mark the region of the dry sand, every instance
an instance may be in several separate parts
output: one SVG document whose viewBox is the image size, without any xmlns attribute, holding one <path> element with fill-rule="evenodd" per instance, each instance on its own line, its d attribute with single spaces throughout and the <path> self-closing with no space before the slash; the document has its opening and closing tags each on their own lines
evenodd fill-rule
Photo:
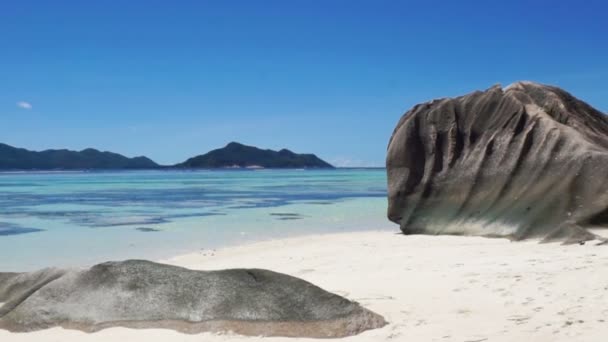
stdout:
<svg viewBox="0 0 608 342">
<path fill-rule="evenodd" d="M 215 269 L 241 267 L 267 268 L 300 277 L 358 302 L 384 316 L 391 323 L 385 327 L 342 340 L 349 341 L 571 341 L 608 341 L 608 246 L 543 244 L 532 241 L 512 243 L 503 239 L 489 239 L 473 237 L 433 236 L 404 236 L 389 232 L 364 232 L 304 237 L 262 242 L 215 251 L 205 251 L 177 257 L 164 262 L 196 269 Z M 114 328 L 91 334 L 57 328 L 33 333 L 15 334 L 0 330 L 0 341 L 52 341 L 75 342 L 101 341 L 158 342 L 197 341 L 213 342 L 236 341 L 315 341 L 306 339 L 244 337 L 230 334 L 218 335 L 209 334 L 187 335 L 161 329 L 139 330 Z"/>
</svg>

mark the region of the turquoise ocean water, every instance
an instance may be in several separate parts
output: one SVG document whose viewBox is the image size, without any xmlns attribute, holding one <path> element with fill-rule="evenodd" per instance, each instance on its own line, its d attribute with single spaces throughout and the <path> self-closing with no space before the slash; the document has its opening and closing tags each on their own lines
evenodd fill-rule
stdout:
<svg viewBox="0 0 608 342">
<path fill-rule="evenodd" d="M 339 169 L 335 170 L 246 170 L 77 172 L 39 173 L 0 173 L 0 271 L 24 271 L 50 266 L 83 266 L 103 261 L 130 258 L 160 259 L 179 254 L 266 239 L 308 234 L 379 229 L 398 230 L 386 218 L 386 177 L 384 169 Z"/>
</svg>

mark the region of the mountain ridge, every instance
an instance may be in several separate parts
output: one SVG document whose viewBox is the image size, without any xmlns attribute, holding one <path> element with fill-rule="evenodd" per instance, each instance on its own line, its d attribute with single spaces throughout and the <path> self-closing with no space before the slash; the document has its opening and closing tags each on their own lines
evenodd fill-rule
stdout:
<svg viewBox="0 0 608 342">
<path fill-rule="evenodd" d="M 262 149 L 252 146 L 245 145 L 237 142 L 230 142 L 224 147 L 210 151 L 205 154 L 196 156 L 189 159 L 182 163 L 176 164 L 175 167 L 182 168 L 211 168 L 234 167 L 245 168 L 249 167 L 278 168 L 333 168 L 333 166 L 319 158 L 313 154 L 301 154 L 295 153 L 285 148 L 278 151 L 267 149 Z"/>
<path fill-rule="evenodd" d="M 224 147 L 190 158 L 183 162 L 172 165 L 161 165 L 146 156 L 127 157 L 118 153 L 90 148 L 86 148 L 80 151 L 65 149 L 48 149 L 40 151 L 35 151 L 0 143 L 0 170 L 108 170 L 115 169 L 134 170 L 139 169 L 230 168 L 333 168 L 333 166 L 312 154 L 299 154 L 285 148 L 278 151 L 263 149 L 234 142 L 231 142 Z"/>
<path fill-rule="evenodd" d="M 87 169 L 141 169 L 158 168 L 161 166 L 145 156 L 138 156 L 131 158 L 125 156 L 117 153 L 89 148 L 78 151 L 63 149 L 48 149 L 41 151 L 32 151 L 22 148 L 14 147 L 0 142 L 0 169 L 7 170 L 64 170 Z"/>
</svg>

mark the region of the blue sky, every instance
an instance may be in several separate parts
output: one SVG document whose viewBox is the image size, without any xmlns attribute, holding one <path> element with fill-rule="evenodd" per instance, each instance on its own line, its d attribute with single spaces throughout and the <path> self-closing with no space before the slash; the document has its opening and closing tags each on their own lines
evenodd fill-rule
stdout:
<svg viewBox="0 0 608 342">
<path fill-rule="evenodd" d="M 518 80 L 531 80 L 560 86 L 599 109 L 608 112 L 608 6 L 599 1 L 296 1 L 18 1 L 0 1 L 0 142 L 31 149 L 93 147 L 132 156 L 145 155 L 161 163 L 175 163 L 233 140 L 266 148 L 288 148 L 298 152 L 311 152 L 340 165 L 383 165 L 388 138 L 400 116 L 414 104 L 439 97 L 459 95 L 499 83 L 505 85 Z"/>
</svg>

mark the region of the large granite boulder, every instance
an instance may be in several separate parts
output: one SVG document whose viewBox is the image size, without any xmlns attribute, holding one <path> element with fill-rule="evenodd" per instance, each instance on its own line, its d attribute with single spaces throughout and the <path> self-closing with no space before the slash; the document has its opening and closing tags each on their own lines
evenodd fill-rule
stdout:
<svg viewBox="0 0 608 342">
<path fill-rule="evenodd" d="M 339 337 L 353 335 L 368 329 L 383 327 L 386 323 L 382 317 L 342 297 L 325 291 L 303 280 L 275 272 L 258 269 L 238 269 L 215 271 L 197 271 L 145 261 L 132 260 L 121 262 L 107 262 L 85 270 L 68 270 L 48 269 L 36 272 L 17 274 L 0 274 L 0 303 L 5 302 L 0 309 L 0 328 L 18 332 L 30 331 L 58 326 L 90 332 L 109 327 L 152 328 L 167 328 L 188 333 L 229 331 L 249 335 L 315 337 Z"/>
<path fill-rule="evenodd" d="M 388 219 L 400 224 L 403 233 L 454 234 L 507 237 L 513 239 L 537 238 L 572 242 L 592 239 L 596 237 L 586 229 L 604 226 L 608 221 L 608 120 L 605 115 L 559 88 L 528 82 L 518 82 L 504 89 L 498 86 L 459 97 L 442 99 L 416 105 L 401 118 L 389 142 L 387 161 L 389 207 Z"/>
</svg>

